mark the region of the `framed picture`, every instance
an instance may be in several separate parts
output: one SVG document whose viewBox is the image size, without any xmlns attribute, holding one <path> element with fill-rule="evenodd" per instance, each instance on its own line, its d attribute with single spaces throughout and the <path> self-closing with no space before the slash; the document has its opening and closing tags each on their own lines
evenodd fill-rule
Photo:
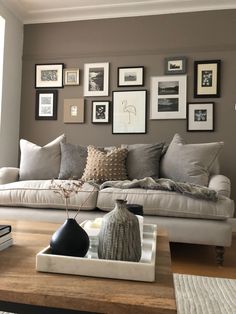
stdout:
<svg viewBox="0 0 236 314">
<path fill-rule="evenodd" d="M 166 75 L 173 74 L 173 75 L 178 74 L 185 74 L 186 72 L 186 65 L 187 61 L 186 57 L 167 57 L 169 58 L 165 58 L 165 73 Z"/>
<path fill-rule="evenodd" d="M 146 114 L 147 110 L 146 106 L 147 90 L 134 90 L 130 91 L 113 91 L 113 105 L 112 134 L 139 134 L 146 133 Z"/>
<path fill-rule="evenodd" d="M 82 98 L 77 98 L 73 99 L 64 99 L 64 123 L 84 123 L 84 99 Z"/>
<path fill-rule="evenodd" d="M 84 96 L 108 96 L 109 94 L 109 63 L 92 63 L 90 64 L 85 64 L 84 67 Z"/>
<path fill-rule="evenodd" d="M 92 104 L 92 123 L 109 123 L 110 121 L 110 105 L 109 101 L 93 101 Z"/>
<path fill-rule="evenodd" d="M 197 98 L 201 98 L 220 97 L 220 79 L 221 61 L 219 60 L 212 60 L 208 61 L 195 61 L 194 64 L 194 97 Z"/>
<path fill-rule="evenodd" d="M 188 103 L 187 110 L 187 131 L 214 131 L 214 103 L 212 102 L 210 103 L 204 102 L 200 103 Z"/>
<path fill-rule="evenodd" d="M 136 67 L 119 67 L 118 70 L 118 87 L 133 86 L 143 86 L 144 84 L 144 67 L 142 66 L 138 66 Z"/>
<path fill-rule="evenodd" d="M 57 120 L 57 90 L 36 90 L 36 102 L 35 119 L 38 120 Z"/>
<path fill-rule="evenodd" d="M 64 65 L 63 63 L 59 63 L 57 64 L 36 64 L 35 67 L 35 88 L 62 88 L 63 86 L 63 69 Z"/>
<path fill-rule="evenodd" d="M 151 77 L 151 81 L 150 94 L 151 98 L 150 119 L 186 119 L 186 91 L 187 79 L 186 75 L 179 75 L 177 76 L 165 76 Z"/>
<path fill-rule="evenodd" d="M 79 85 L 79 68 L 69 68 L 71 69 L 67 68 L 69 69 L 64 69 L 64 85 L 71 85 L 71 86 L 75 85 Z"/>
</svg>

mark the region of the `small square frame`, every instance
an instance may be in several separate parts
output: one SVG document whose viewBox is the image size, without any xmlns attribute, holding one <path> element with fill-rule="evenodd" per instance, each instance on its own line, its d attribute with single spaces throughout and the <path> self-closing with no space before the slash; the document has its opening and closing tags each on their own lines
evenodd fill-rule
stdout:
<svg viewBox="0 0 236 314">
<path fill-rule="evenodd" d="M 74 86 L 79 85 L 79 68 L 66 68 L 68 69 L 64 69 L 64 85 L 69 86 Z"/>
<path fill-rule="evenodd" d="M 118 67 L 117 72 L 118 78 L 117 76 L 118 82 L 118 87 L 134 86 L 138 87 L 139 86 L 143 86 L 144 84 L 144 66 L 136 66 L 134 67 Z"/>
<path fill-rule="evenodd" d="M 35 64 L 35 88 L 63 88 L 63 71 L 64 65 L 63 63 L 59 63 L 57 64 Z"/>
<path fill-rule="evenodd" d="M 206 61 L 195 61 L 194 64 L 194 97 L 197 98 L 216 98 L 220 97 L 220 84 L 221 60 L 208 60 Z"/>
<path fill-rule="evenodd" d="M 108 96 L 109 94 L 109 63 L 90 63 L 84 65 L 84 96 Z"/>
<path fill-rule="evenodd" d="M 200 102 L 196 103 L 192 102 L 187 104 L 187 131 L 195 132 L 204 131 L 214 131 L 214 102 Z"/>
<path fill-rule="evenodd" d="M 186 73 L 187 65 L 187 58 L 182 56 L 180 57 L 169 57 L 165 58 L 164 63 L 164 64 L 165 72 L 164 70 L 165 75 L 169 75 L 184 74 Z"/>
<path fill-rule="evenodd" d="M 71 99 L 64 99 L 64 123 L 84 123 L 84 99 L 82 98 L 75 98 Z"/>
<path fill-rule="evenodd" d="M 109 123 L 110 121 L 110 102 L 108 101 L 92 101 L 92 123 L 97 124 L 102 124 Z"/>
<path fill-rule="evenodd" d="M 35 115 L 35 119 L 38 120 L 57 120 L 57 105 L 58 91 L 56 90 L 36 90 L 36 100 Z"/>
</svg>

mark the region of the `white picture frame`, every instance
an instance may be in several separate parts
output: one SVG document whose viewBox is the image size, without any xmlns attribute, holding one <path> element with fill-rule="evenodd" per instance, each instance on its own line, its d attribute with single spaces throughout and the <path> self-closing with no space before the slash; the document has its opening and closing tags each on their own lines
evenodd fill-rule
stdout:
<svg viewBox="0 0 236 314">
<path fill-rule="evenodd" d="M 84 67 L 84 96 L 108 96 L 109 94 L 109 64 L 108 62 L 106 63 L 93 63 L 85 64 Z"/>
<path fill-rule="evenodd" d="M 79 68 L 66 68 L 68 69 L 64 69 L 64 85 L 70 86 L 74 86 L 79 85 Z"/>
<path fill-rule="evenodd" d="M 186 115 L 187 85 L 187 75 L 169 75 L 167 76 L 159 76 L 151 77 L 150 88 L 150 96 L 151 102 L 150 115 L 150 119 L 186 119 Z"/>
<path fill-rule="evenodd" d="M 192 103 L 188 103 L 187 112 L 187 131 L 195 132 L 204 131 L 214 131 L 214 102 L 190 102 Z"/>
</svg>

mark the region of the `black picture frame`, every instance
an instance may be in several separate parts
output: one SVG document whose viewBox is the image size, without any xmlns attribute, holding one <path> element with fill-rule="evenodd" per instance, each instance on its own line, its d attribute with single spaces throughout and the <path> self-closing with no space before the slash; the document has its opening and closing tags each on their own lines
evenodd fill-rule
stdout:
<svg viewBox="0 0 236 314">
<path fill-rule="evenodd" d="M 120 87 L 140 87 L 144 86 L 144 66 L 131 66 L 127 67 L 118 67 L 117 70 L 117 86 Z"/>
<path fill-rule="evenodd" d="M 35 119 L 38 120 L 57 120 L 57 107 L 58 91 L 56 90 L 36 90 L 36 98 L 35 115 Z"/>
<path fill-rule="evenodd" d="M 194 64 L 194 97 L 197 98 L 219 98 L 221 94 L 220 88 L 221 70 L 221 60 L 206 60 L 202 61 L 195 61 Z"/>
<path fill-rule="evenodd" d="M 187 68 L 187 58 L 183 56 L 179 56 L 181 57 L 166 57 L 164 60 L 164 71 L 165 75 L 171 75 L 182 74 L 186 74 Z"/>
<path fill-rule="evenodd" d="M 47 63 L 45 64 L 35 64 L 35 88 L 41 88 L 39 89 L 48 88 L 62 88 L 64 87 L 63 82 L 63 75 L 64 63 Z"/>
<path fill-rule="evenodd" d="M 117 91 L 113 91 L 113 98 L 112 105 L 113 103 L 112 114 L 112 134 L 147 134 L 147 90 L 119 90 Z M 136 125 L 137 120 L 140 125 Z"/>
<path fill-rule="evenodd" d="M 95 100 L 97 101 L 92 101 L 92 109 L 91 111 L 92 115 L 91 120 L 93 124 L 109 124 L 110 122 L 110 110 L 111 104 L 110 106 L 110 101 L 104 100 L 105 101 L 99 100 L 100 101 Z"/>
<path fill-rule="evenodd" d="M 187 131 L 190 132 L 213 132 L 215 129 L 215 103 L 213 102 L 189 102 L 187 105 Z"/>
</svg>

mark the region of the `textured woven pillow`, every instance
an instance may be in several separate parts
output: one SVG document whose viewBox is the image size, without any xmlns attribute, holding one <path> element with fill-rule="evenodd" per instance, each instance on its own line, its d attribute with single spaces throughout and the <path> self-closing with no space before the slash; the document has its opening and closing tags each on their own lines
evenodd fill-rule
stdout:
<svg viewBox="0 0 236 314">
<path fill-rule="evenodd" d="M 61 150 L 61 161 L 60 168 L 59 179 L 67 179 L 71 178 L 76 179 L 80 179 L 82 176 L 86 165 L 87 155 L 87 147 L 84 147 L 79 145 L 75 145 L 68 143 L 64 143 L 60 142 Z"/>
<path fill-rule="evenodd" d="M 107 153 L 96 148 L 92 146 L 88 146 L 88 154 L 86 166 L 82 179 L 86 181 L 93 180 L 97 182 L 123 180 L 127 179 L 127 174 L 125 164 L 126 159 L 128 150 L 124 148 L 116 148 L 111 151 Z"/>
<path fill-rule="evenodd" d="M 186 144 L 179 134 L 175 134 L 173 139 L 168 148 L 166 153 L 162 159 L 161 164 L 161 173 L 163 177 L 169 178 L 175 181 L 186 182 L 194 183 L 199 185 L 208 186 L 209 176 L 213 165 L 220 153 L 222 149 L 224 143 L 222 142 L 205 143 L 195 144 Z"/>
<path fill-rule="evenodd" d="M 59 174 L 61 157 L 60 142 L 65 142 L 65 135 L 63 134 L 57 138 L 53 141 L 42 147 L 23 139 L 20 140 L 21 157 L 20 164 L 20 180 L 41 180 L 48 179 L 57 178 Z"/>
</svg>

